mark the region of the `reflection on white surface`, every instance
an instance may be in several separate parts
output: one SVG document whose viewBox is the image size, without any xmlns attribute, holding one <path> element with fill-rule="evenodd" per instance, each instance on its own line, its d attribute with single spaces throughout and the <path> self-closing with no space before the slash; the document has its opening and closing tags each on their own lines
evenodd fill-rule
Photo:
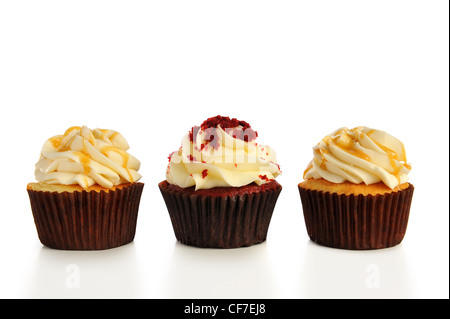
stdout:
<svg viewBox="0 0 450 319">
<path fill-rule="evenodd" d="M 401 245 L 386 249 L 363 251 L 342 250 L 321 246 L 309 240 L 296 251 L 291 249 L 279 249 L 272 244 L 267 242 L 249 247 L 233 249 L 207 249 L 188 246 L 176 242 L 164 245 L 162 250 L 150 252 L 146 244 L 140 254 L 149 254 L 144 258 L 137 258 L 138 246 L 133 243 L 117 248 L 101 251 L 64 251 L 41 247 L 35 259 L 26 267 L 29 271 L 21 296 L 28 298 L 255 298 L 414 298 L 417 294 L 414 285 L 416 278 L 412 278 L 405 252 L 405 248 Z"/>
<path fill-rule="evenodd" d="M 55 250 L 43 246 L 40 251 L 30 274 L 30 284 L 26 298 L 132 298 L 138 296 L 140 290 L 136 262 L 134 242 L 121 247 L 99 251 L 75 251 Z"/>
<path fill-rule="evenodd" d="M 173 254 L 167 270 L 162 298 L 277 298 L 278 294 L 267 252 L 267 246 L 265 242 L 254 246 L 232 249 L 212 249 L 198 248 L 176 243 L 173 248 Z"/>
<path fill-rule="evenodd" d="M 303 297 L 308 298 L 411 298 L 413 294 L 408 273 L 408 268 L 402 244 L 391 248 L 375 250 L 360 251 L 337 249 L 321 246 L 309 240 L 306 248 L 301 269 L 300 284 Z"/>
</svg>

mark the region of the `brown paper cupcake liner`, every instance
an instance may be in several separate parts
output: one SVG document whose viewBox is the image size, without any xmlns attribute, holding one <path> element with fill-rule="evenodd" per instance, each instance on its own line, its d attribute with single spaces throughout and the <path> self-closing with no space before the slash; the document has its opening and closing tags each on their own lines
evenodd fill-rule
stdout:
<svg viewBox="0 0 450 319">
<path fill-rule="evenodd" d="M 406 231 L 414 188 L 410 183 L 408 188 L 396 192 L 374 195 L 341 195 L 325 192 L 305 189 L 299 186 L 299 190 L 302 203 L 305 222 L 309 237 L 315 242 L 322 245 L 337 248 L 359 250 L 386 248 L 399 244 L 403 239 Z"/>
<path fill-rule="evenodd" d="M 281 186 L 271 189 L 262 190 L 256 193 L 242 194 L 231 196 L 211 196 L 192 193 L 185 193 L 171 189 L 163 181 L 159 186 L 170 216 L 176 239 L 181 243 L 192 246 L 206 248 L 234 248 L 253 245 L 266 240 L 269 225 L 277 199 L 281 191 Z"/>
<path fill-rule="evenodd" d="M 43 245 L 51 248 L 69 250 L 99 250 L 112 248 L 127 244 L 134 240 L 140 199 L 144 183 L 133 183 L 128 186 L 107 192 L 103 191 L 77 191 L 72 193 L 66 192 L 49 192 L 28 190 L 33 215 L 39 239 Z"/>
</svg>

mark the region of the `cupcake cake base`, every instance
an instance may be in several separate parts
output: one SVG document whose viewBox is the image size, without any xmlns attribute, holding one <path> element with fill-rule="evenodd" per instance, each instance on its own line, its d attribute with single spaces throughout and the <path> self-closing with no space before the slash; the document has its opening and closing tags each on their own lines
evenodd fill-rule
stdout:
<svg viewBox="0 0 450 319">
<path fill-rule="evenodd" d="M 345 193 L 344 189 L 341 193 L 326 191 L 327 184 L 319 189 L 313 189 L 300 182 L 299 189 L 308 236 L 315 242 L 321 245 L 337 248 L 359 250 L 377 249 L 391 247 L 399 244 L 403 239 L 406 231 L 414 188 L 412 184 L 405 183 L 395 190 L 382 193 L 371 194 L 366 187 L 361 187 L 362 191 L 354 194 Z M 383 184 L 373 186 L 377 188 L 384 188 Z M 349 185 L 342 185 L 341 188 L 346 189 Z"/>
<path fill-rule="evenodd" d="M 144 183 L 134 183 L 117 186 L 111 189 L 93 188 L 89 190 L 85 190 L 77 186 L 44 185 L 39 183 L 30 183 L 27 188 L 33 215 L 39 238 L 42 244 L 50 248 L 68 250 L 100 250 L 112 248 L 128 244 L 134 240 L 139 205 Z"/>
<path fill-rule="evenodd" d="M 182 188 L 164 181 L 158 184 L 167 206 L 176 238 L 181 243 L 197 247 L 208 248 L 234 248 L 253 245 L 266 240 L 269 225 L 276 202 L 282 188 L 278 182 L 274 181 L 260 186 L 253 184 L 241 187 L 220 187 L 195 191 L 194 187 Z"/>
</svg>

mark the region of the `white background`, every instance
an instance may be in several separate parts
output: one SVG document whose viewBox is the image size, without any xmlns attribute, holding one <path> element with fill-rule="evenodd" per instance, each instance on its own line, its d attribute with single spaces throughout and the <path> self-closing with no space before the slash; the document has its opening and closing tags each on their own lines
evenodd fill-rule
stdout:
<svg viewBox="0 0 450 319">
<path fill-rule="evenodd" d="M 0 1 L 0 105 L 1 109 L 0 258 L 0 298 L 449 298 L 449 90 L 448 1 L 379 1 L 212 1 Z M 164 178 L 168 154 L 180 146 L 182 136 L 194 125 L 218 114 L 248 121 L 259 134 L 258 142 L 275 148 L 283 173 L 277 180 L 284 186 L 273 215 L 267 242 L 252 247 L 228 250 L 201 249 L 185 246 L 176 242 L 165 205 L 157 185 Z M 25 185 L 34 180 L 34 167 L 44 141 L 74 125 L 113 129 L 123 134 L 131 146 L 129 152 L 142 161 L 141 171 L 145 185 L 140 208 L 135 240 L 132 244 L 106 251 L 90 252 L 57 251 L 42 246 L 37 237 Z M 415 188 L 407 233 L 402 243 L 394 248 L 374 251 L 348 251 L 321 247 L 310 241 L 306 233 L 297 186 L 312 155 L 311 148 L 325 135 L 342 126 L 352 127 L 360 125 L 385 130 L 403 141 L 412 170 L 409 178 Z"/>
</svg>

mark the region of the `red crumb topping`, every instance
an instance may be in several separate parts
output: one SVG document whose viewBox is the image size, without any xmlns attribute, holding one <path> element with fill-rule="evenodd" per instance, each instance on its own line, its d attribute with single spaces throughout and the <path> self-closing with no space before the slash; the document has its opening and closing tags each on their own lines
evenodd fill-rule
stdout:
<svg viewBox="0 0 450 319">
<path fill-rule="evenodd" d="M 239 139 L 243 140 L 247 142 L 255 140 L 258 136 L 258 133 L 251 128 L 250 124 L 244 121 L 237 120 L 236 118 L 225 117 L 218 115 L 219 116 L 209 118 L 201 124 L 201 129 L 204 131 L 210 128 L 217 128 L 220 124 L 220 127 L 233 137 Z M 242 130 L 232 129 L 234 130 L 226 130 L 227 128 L 230 129 L 238 127 L 238 126 L 242 126 Z M 210 143 L 214 140 L 214 134 L 211 134 Z"/>
<path fill-rule="evenodd" d="M 209 118 L 202 123 L 201 125 L 201 129 L 204 130 L 211 127 L 216 128 L 219 124 L 223 129 L 227 128 L 231 128 L 236 127 L 240 125 L 244 127 L 245 128 L 250 128 L 250 126 L 247 122 L 243 121 L 240 121 L 235 118 L 231 119 L 228 117 L 223 117 L 219 115 L 218 116 Z"/>
<path fill-rule="evenodd" d="M 208 170 L 206 169 L 202 171 L 202 178 L 204 179 L 208 174 Z"/>
</svg>

